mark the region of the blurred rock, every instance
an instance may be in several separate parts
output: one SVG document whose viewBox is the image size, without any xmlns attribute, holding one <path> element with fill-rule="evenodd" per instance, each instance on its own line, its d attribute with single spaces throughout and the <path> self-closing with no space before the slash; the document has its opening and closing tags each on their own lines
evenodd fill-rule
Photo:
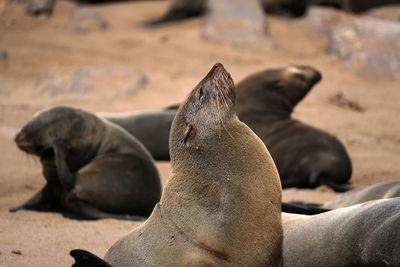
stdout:
<svg viewBox="0 0 400 267">
<path fill-rule="evenodd" d="M 144 87 L 147 82 L 147 77 L 140 71 L 133 69 L 128 69 L 116 67 L 112 68 L 83 67 L 78 69 L 69 75 L 59 77 L 53 73 L 48 73 L 39 78 L 35 83 L 34 87 L 39 95 L 44 95 L 55 96 L 63 94 L 69 94 L 73 93 L 82 94 L 96 94 L 96 95 L 111 99 L 129 95 L 134 95 Z"/>
<path fill-rule="evenodd" d="M 54 7 L 56 0 L 29 0 L 26 8 L 26 12 L 30 15 L 35 16 L 45 15 L 48 16 L 52 15 Z"/>
<path fill-rule="evenodd" d="M 105 30 L 108 25 L 106 21 L 97 13 L 87 8 L 75 8 L 71 10 L 69 19 L 66 25 L 64 26 L 66 30 L 77 33 L 86 33 L 91 31 L 100 30 Z"/>
<path fill-rule="evenodd" d="M 382 7 L 373 9 L 365 14 L 367 16 L 382 19 L 400 22 L 400 5 L 389 5 Z"/>
<path fill-rule="evenodd" d="M 271 41 L 267 37 L 266 17 L 263 12 L 260 4 L 258 0 L 214 0 L 212 1 L 208 1 L 208 11 L 203 21 L 202 34 L 204 39 L 212 41 L 218 41 L 230 43 L 236 46 L 240 46 L 253 44 L 257 44 L 261 42 L 271 45 Z"/>
<path fill-rule="evenodd" d="M 348 109 L 355 112 L 364 112 L 366 109 L 360 105 L 357 101 L 347 99 L 342 92 L 340 92 L 331 96 L 328 101 L 332 104 L 336 106 L 341 108 Z"/>
<path fill-rule="evenodd" d="M 346 16 L 343 12 L 337 9 L 329 7 L 312 6 L 307 9 L 306 16 L 306 21 L 310 32 L 317 34 L 326 34 L 330 32 L 334 27 L 343 22 Z"/>
<path fill-rule="evenodd" d="M 383 78 L 400 78 L 400 23 L 384 20 L 364 17 L 351 22 L 342 24 L 336 27 L 328 36 L 327 52 L 334 55 L 345 62 L 351 67 L 356 69 L 357 73 L 364 77 L 380 79 Z"/>
<path fill-rule="evenodd" d="M 6 50 L 4 49 L 0 49 L 0 62 L 3 62 L 7 60 L 8 59 L 8 55 Z"/>
</svg>

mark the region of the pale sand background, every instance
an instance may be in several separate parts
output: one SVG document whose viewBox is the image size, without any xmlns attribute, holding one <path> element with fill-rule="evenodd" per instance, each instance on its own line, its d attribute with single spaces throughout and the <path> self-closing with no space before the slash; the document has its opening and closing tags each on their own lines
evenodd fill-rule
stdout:
<svg viewBox="0 0 400 267">
<path fill-rule="evenodd" d="M 222 62 L 236 82 L 255 71 L 292 64 L 302 64 L 314 66 L 322 72 L 323 79 L 296 109 L 294 116 L 306 122 L 336 135 L 346 146 L 352 159 L 354 171 L 351 184 L 356 187 L 399 178 L 400 168 L 400 125 L 399 121 L 400 101 L 400 81 L 371 81 L 359 78 L 336 59 L 324 54 L 324 39 L 309 34 L 304 20 L 289 20 L 270 16 L 270 32 L 278 47 L 275 52 L 261 46 L 248 49 L 235 49 L 228 45 L 204 42 L 200 36 L 202 20 L 198 18 L 149 30 L 141 26 L 142 21 L 161 16 L 167 8 L 167 2 L 152 2 L 130 2 L 90 6 L 110 23 L 107 31 L 76 34 L 65 32 L 63 27 L 74 4 L 67 2 L 58 2 L 53 18 L 47 19 L 37 19 L 26 16 L 21 6 L 12 6 L 0 15 L 0 48 L 8 51 L 8 62 L 0 62 L 0 266 L 68 266 L 74 261 L 68 254 L 70 249 L 77 248 L 87 249 L 102 257 L 110 246 L 139 223 L 112 220 L 82 221 L 68 219 L 59 214 L 24 211 L 9 213 L 7 208 L 20 204 L 40 189 L 44 183 L 39 162 L 19 151 L 13 142 L 13 137 L 18 128 L 25 124 L 36 111 L 59 104 L 74 105 L 95 112 L 129 111 L 147 109 L 158 109 L 182 101 L 186 95 L 203 77 L 216 61 Z M 107 99 L 92 94 L 82 95 L 39 96 L 33 88 L 35 80 L 47 72 L 69 73 L 83 66 L 109 67 L 120 66 L 135 68 L 145 73 L 149 80 L 145 88 L 135 95 L 114 100 Z M 337 195 L 329 189 L 324 187 L 316 190 L 302 190 L 292 189 L 283 191 L 284 200 L 300 200 L 324 203 Z M 328 101 L 329 97 L 342 91 L 346 98 L 356 101 L 367 110 L 363 114 L 332 105 Z M 169 177 L 169 163 L 157 163 L 164 182 Z M 21 250 L 22 256 L 11 253 L 12 249 Z"/>
</svg>

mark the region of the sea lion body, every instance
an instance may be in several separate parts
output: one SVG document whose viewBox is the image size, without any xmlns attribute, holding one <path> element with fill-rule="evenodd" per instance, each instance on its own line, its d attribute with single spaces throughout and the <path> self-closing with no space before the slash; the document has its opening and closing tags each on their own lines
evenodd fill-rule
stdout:
<svg viewBox="0 0 400 267">
<path fill-rule="evenodd" d="M 268 148 L 277 166 L 281 179 L 283 188 L 288 187 L 315 187 L 321 184 L 326 184 L 338 191 L 346 190 L 338 185 L 347 183 L 351 176 L 352 170 L 350 159 L 344 147 L 337 138 L 325 132 L 291 118 L 292 110 L 296 105 L 321 78 L 320 73 L 311 67 L 288 67 L 280 69 L 271 69 L 249 76 L 237 85 L 237 103 L 236 108 L 238 116 L 245 123 L 258 135 Z"/>
<path fill-rule="evenodd" d="M 171 129 L 170 140 L 171 164 L 172 172 L 169 180 L 164 188 L 160 202 L 146 222 L 111 247 L 105 256 L 105 260 L 115 267 L 122 266 L 279 266 L 282 262 L 281 192 L 279 177 L 273 161 L 261 140 L 244 124 L 238 120 L 234 112 L 234 86 L 230 76 L 221 64 L 216 64 L 202 81 L 193 90 L 184 104 L 180 106 Z"/>
<path fill-rule="evenodd" d="M 291 266 L 400 266 L 400 233 L 399 229 L 400 219 L 400 198 L 372 201 L 366 203 L 339 209 L 313 216 L 289 214 L 282 213 L 284 229 L 284 266 Z"/>
<path fill-rule="evenodd" d="M 169 133 L 173 119 L 176 113 L 176 110 L 165 110 L 163 111 L 135 112 L 123 113 L 99 113 L 98 115 L 122 127 L 141 142 L 149 151 L 155 160 L 170 160 L 168 144 Z"/>
<path fill-rule="evenodd" d="M 71 212 L 85 218 L 93 219 L 118 216 L 112 214 L 132 214 L 144 216 L 150 214 L 154 205 L 158 202 L 161 192 L 161 185 L 158 173 L 150 154 L 137 140 L 120 127 L 93 114 L 80 109 L 69 107 L 56 107 L 41 112 L 34 116 L 30 122 L 22 128 L 15 138 L 17 144 L 20 149 L 28 153 L 40 156 L 44 176 L 47 182 L 44 188 L 34 197 L 26 203 L 10 210 L 26 209 L 43 210 L 59 209 Z"/>
<path fill-rule="evenodd" d="M 400 181 L 392 181 L 388 182 L 385 182 L 365 187 L 353 189 L 349 191 L 344 193 L 337 198 L 330 202 L 323 205 L 323 208 L 330 209 L 334 209 L 346 207 L 373 200 L 400 197 Z"/>
</svg>

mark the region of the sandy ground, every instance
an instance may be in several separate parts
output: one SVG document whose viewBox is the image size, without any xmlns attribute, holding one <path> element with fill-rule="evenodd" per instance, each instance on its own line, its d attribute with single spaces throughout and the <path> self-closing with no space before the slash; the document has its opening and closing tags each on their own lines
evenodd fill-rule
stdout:
<svg viewBox="0 0 400 267">
<path fill-rule="evenodd" d="M 354 172 L 351 181 L 354 187 L 362 186 L 384 181 L 399 179 L 400 127 L 398 115 L 400 111 L 400 81 L 376 81 L 361 79 L 335 58 L 324 54 L 325 41 L 323 37 L 309 34 L 304 20 L 291 20 L 275 17 L 269 17 L 270 33 L 278 48 L 275 52 L 265 47 L 235 48 L 225 44 L 205 42 L 200 36 L 202 20 L 198 18 L 153 29 L 144 28 L 141 24 L 145 20 L 161 16 L 167 8 L 167 2 L 126 2 L 89 6 L 109 22 L 108 30 L 79 34 L 66 32 L 63 27 L 74 4 L 67 2 L 59 2 L 53 17 L 36 19 L 25 15 L 21 5 L 6 6 L 0 1 L 0 49 L 6 49 L 9 59 L 0 63 L 0 266 L 68 266 L 74 261 L 68 254 L 70 249 L 78 248 L 87 249 L 102 257 L 113 243 L 139 223 L 113 220 L 83 221 L 68 219 L 57 213 L 45 213 L 29 211 L 9 213 L 8 209 L 23 202 L 40 189 L 44 183 L 39 162 L 19 151 L 13 142 L 13 135 L 37 110 L 61 104 L 77 106 L 95 112 L 106 112 L 157 109 L 182 101 L 188 93 L 208 71 L 215 62 L 222 62 L 235 80 L 239 81 L 247 75 L 266 68 L 285 66 L 289 64 L 301 64 L 314 66 L 323 73 L 323 79 L 296 109 L 294 116 L 306 122 L 336 135 L 346 146 L 352 159 Z M 34 88 L 34 82 L 46 72 L 69 73 L 83 66 L 108 67 L 118 66 L 138 69 L 147 75 L 149 83 L 137 94 L 112 100 L 94 94 L 61 94 L 56 96 L 40 95 Z M 336 194 L 325 186 L 314 190 L 288 189 L 283 192 L 284 200 L 299 200 L 323 203 L 335 198 Z M 364 112 L 357 112 L 330 104 L 328 98 L 340 92 L 366 109 Z M 169 163 L 157 162 L 164 183 L 169 176 Z"/>
</svg>

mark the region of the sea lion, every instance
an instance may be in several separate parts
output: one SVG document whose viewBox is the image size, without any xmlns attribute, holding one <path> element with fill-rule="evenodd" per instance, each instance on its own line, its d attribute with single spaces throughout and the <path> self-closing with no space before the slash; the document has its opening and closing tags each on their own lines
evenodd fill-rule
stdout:
<svg viewBox="0 0 400 267">
<path fill-rule="evenodd" d="M 14 211 L 22 209 L 40 210 L 44 211 L 53 210 L 60 210 L 70 212 L 84 218 L 93 219 L 110 217 L 115 218 L 130 218 L 129 215 L 148 216 L 160 198 L 161 192 L 161 185 L 159 175 L 152 158 L 148 151 L 133 137 L 120 127 L 89 112 L 77 108 L 61 106 L 42 111 L 35 115 L 19 132 L 15 138 L 16 145 L 24 152 L 40 157 L 44 176 L 47 182 L 43 189 L 25 203 L 9 210 Z"/>
<path fill-rule="evenodd" d="M 283 188 L 290 187 L 307 187 L 312 188 L 324 184 L 329 186 L 336 191 L 345 191 L 349 189 L 338 185 L 347 183 L 351 177 L 352 171 L 351 161 L 344 147 L 337 138 L 325 132 L 291 118 L 291 113 L 296 105 L 321 78 L 321 74 L 312 67 L 304 66 L 291 66 L 278 69 L 270 69 L 252 75 L 246 78 L 237 85 L 237 102 L 236 109 L 238 117 L 245 123 L 258 135 L 268 148 L 274 160 L 280 175 Z"/>
<path fill-rule="evenodd" d="M 357 204 L 372 200 L 400 197 L 400 181 L 392 181 L 388 182 L 385 182 L 365 187 L 357 188 L 344 193 L 340 196 L 332 201 L 323 205 L 323 208 L 330 209 L 334 209 L 351 206 Z"/>
<path fill-rule="evenodd" d="M 261 140 L 243 123 L 238 120 L 234 110 L 235 97 L 234 84 L 229 74 L 220 63 L 216 63 L 206 76 L 192 91 L 185 102 L 180 107 L 174 119 L 170 134 L 171 176 L 164 188 L 160 202 L 154 209 L 147 221 L 112 246 L 106 254 L 105 261 L 115 267 L 122 266 L 280 266 L 282 262 L 281 190 L 279 176 L 273 161 Z"/>
<path fill-rule="evenodd" d="M 282 213 L 284 229 L 284 241 L 283 246 L 285 266 L 383 266 L 400 266 L 400 232 L 399 228 L 400 220 L 400 198 L 392 198 L 394 199 L 377 200 L 312 216 L 288 214 Z"/>
<path fill-rule="evenodd" d="M 168 144 L 169 133 L 173 119 L 176 113 L 176 110 L 166 110 L 162 111 L 135 112 L 119 113 L 98 113 L 98 115 L 122 127 L 123 128 L 139 140 L 149 151 L 155 160 L 170 160 Z"/>
<path fill-rule="evenodd" d="M 170 4 L 167 12 L 162 18 L 146 22 L 146 26 L 155 26 L 166 23 L 171 22 L 177 21 L 196 16 L 199 16 L 205 13 L 207 0 L 172 0 Z"/>
</svg>

